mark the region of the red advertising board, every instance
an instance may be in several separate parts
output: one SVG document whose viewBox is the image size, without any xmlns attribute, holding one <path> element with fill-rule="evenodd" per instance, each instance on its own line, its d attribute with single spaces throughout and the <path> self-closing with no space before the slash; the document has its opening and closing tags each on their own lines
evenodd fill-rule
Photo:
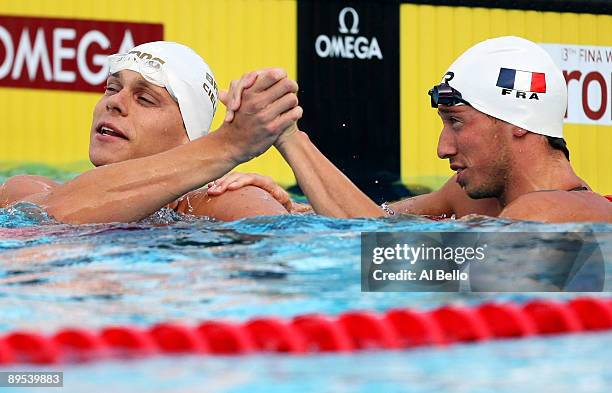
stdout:
<svg viewBox="0 0 612 393">
<path fill-rule="evenodd" d="M 158 24 L 91 20 L 4 16 L 0 16 L 0 86 L 42 89 L 52 89 L 100 92 L 108 73 L 106 59 L 109 54 L 126 52 L 141 43 L 163 39 L 163 24 Z"/>
</svg>

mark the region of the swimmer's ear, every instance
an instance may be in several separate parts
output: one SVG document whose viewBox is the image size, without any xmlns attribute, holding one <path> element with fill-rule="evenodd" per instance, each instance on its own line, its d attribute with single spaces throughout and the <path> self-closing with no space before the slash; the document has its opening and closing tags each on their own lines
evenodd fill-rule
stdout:
<svg viewBox="0 0 612 393">
<path fill-rule="evenodd" d="M 519 127 L 512 127 L 512 130 L 513 136 L 518 137 L 522 137 L 528 133 L 528 131 L 523 129 Z"/>
</svg>

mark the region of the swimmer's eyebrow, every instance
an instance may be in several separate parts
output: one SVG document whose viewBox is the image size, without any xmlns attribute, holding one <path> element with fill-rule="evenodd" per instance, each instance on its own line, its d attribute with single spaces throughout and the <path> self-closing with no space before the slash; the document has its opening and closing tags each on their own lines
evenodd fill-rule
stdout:
<svg viewBox="0 0 612 393">
<path fill-rule="evenodd" d="M 165 88 L 155 85 L 139 77 L 134 83 L 134 87 L 140 89 L 146 90 L 150 94 L 151 94 L 156 98 L 162 102 L 166 101 L 169 103 L 177 103 L 168 92 Z"/>
<path fill-rule="evenodd" d="M 147 81 L 140 76 L 138 76 L 136 81 L 133 84 L 134 87 L 142 89 L 145 89 L 155 96 L 159 99 L 165 98 L 165 94 L 159 90 L 166 90 Z M 122 83 L 124 82 L 122 76 L 121 71 L 109 75 L 117 79 Z M 168 93 L 169 100 L 173 101 L 169 94 Z"/>
<path fill-rule="evenodd" d="M 134 83 L 135 87 L 142 88 L 144 88 L 152 91 L 153 92 L 158 93 L 158 89 L 163 89 L 143 79 L 139 78 Z"/>
<path fill-rule="evenodd" d="M 133 83 L 138 87 L 143 87 L 148 88 L 154 91 L 156 91 L 157 86 L 149 82 L 142 78 L 142 76 L 138 75 L 137 80 Z M 112 77 L 119 79 L 119 81 L 123 81 L 121 71 L 117 72 L 112 74 L 109 76 Z"/>
<path fill-rule="evenodd" d="M 158 87 L 144 79 L 139 75 L 134 83 L 135 87 L 148 88 L 152 90 L 155 91 L 155 87 Z M 120 71 L 110 75 L 110 76 L 118 79 L 123 82 L 121 71 Z"/>
<path fill-rule="evenodd" d="M 458 105 L 456 106 L 440 106 L 436 109 L 438 109 L 438 113 L 445 114 L 458 114 L 465 111 L 465 105 Z"/>
</svg>

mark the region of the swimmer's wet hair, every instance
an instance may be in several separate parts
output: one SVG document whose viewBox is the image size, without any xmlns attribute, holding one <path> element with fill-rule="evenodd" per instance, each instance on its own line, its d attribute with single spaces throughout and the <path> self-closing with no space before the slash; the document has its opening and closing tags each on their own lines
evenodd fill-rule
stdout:
<svg viewBox="0 0 612 393">
<path fill-rule="evenodd" d="M 566 141 L 562 138 L 547 136 L 546 137 L 546 138 L 550 146 L 554 149 L 561 150 L 564 154 L 568 161 L 570 160 L 570 154 L 566 144 Z"/>
</svg>

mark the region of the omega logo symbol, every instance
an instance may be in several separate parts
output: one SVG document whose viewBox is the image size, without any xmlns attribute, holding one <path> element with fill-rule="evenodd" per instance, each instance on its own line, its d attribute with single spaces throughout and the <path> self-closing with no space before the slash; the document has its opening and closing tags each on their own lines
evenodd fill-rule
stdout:
<svg viewBox="0 0 612 393">
<path fill-rule="evenodd" d="M 349 33 L 349 31 L 346 26 L 346 22 L 345 20 L 347 11 L 351 13 L 353 18 L 353 24 L 350 30 L 351 34 L 357 34 L 359 31 L 358 27 L 359 23 L 359 18 L 358 14 L 354 8 L 350 7 L 345 7 L 340 11 L 338 19 L 339 21 L 339 32 L 343 34 Z"/>
<path fill-rule="evenodd" d="M 339 26 L 338 30 L 341 35 L 337 36 L 329 36 L 322 34 L 317 37 L 315 43 L 315 49 L 318 56 L 322 58 L 371 59 L 374 57 L 382 60 L 383 56 L 376 37 L 355 36 L 359 31 L 359 16 L 356 10 L 351 7 L 345 7 L 339 13 L 338 18 Z M 352 24 L 349 29 L 347 25 L 347 14 L 351 14 Z"/>
</svg>

